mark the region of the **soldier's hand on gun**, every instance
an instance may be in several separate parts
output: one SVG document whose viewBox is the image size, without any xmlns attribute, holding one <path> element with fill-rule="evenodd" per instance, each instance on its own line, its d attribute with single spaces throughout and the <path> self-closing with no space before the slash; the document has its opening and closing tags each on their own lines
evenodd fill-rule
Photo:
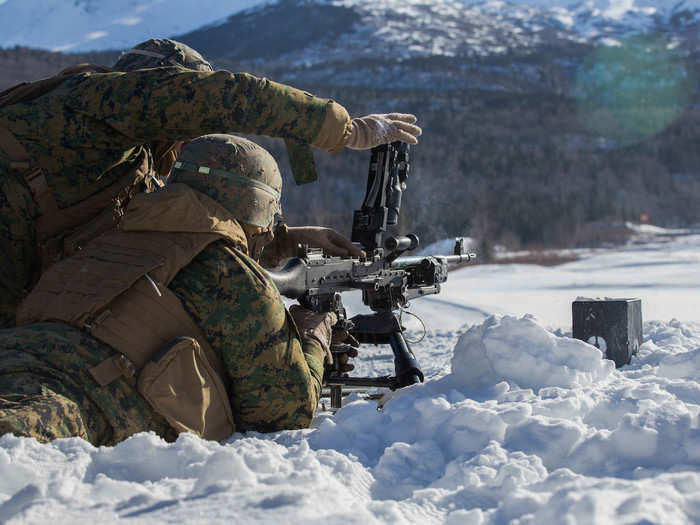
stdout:
<svg viewBox="0 0 700 525">
<path fill-rule="evenodd" d="M 345 329 L 336 326 L 333 329 L 331 344 L 331 351 L 334 361 L 334 370 L 345 373 L 353 370 L 355 366 L 348 362 L 350 358 L 356 357 L 359 354 L 357 349 L 360 345 L 356 338 Z"/>
<path fill-rule="evenodd" d="M 293 305 L 288 309 L 303 339 L 309 338 L 313 339 L 320 343 L 324 351 L 325 355 L 324 365 L 333 365 L 333 356 L 331 352 L 331 348 L 333 333 L 332 327 L 337 323 L 337 317 L 333 312 L 325 313 L 317 313 L 298 305 Z"/>
<path fill-rule="evenodd" d="M 286 234 L 296 247 L 297 244 L 307 245 L 314 248 L 322 248 L 326 255 L 337 256 L 344 256 L 363 257 L 364 253 L 361 249 L 353 245 L 352 242 L 334 230 L 329 228 L 314 226 L 300 226 L 298 227 L 288 227 Z"/>
<path fill-rule="evenodd" d="M 351 119 L 352 131 L 345 144 L 347 148 L 359 150 L 370 149 L 379 145 L 396 141 L 400 141 L 412 144 L 418 144 L 417 137 L 422 134 L 421 128 L 415 124 L 417 117 L 411 114 L 392 113 L 388 114 L 375 114 Z"/>
</svg>

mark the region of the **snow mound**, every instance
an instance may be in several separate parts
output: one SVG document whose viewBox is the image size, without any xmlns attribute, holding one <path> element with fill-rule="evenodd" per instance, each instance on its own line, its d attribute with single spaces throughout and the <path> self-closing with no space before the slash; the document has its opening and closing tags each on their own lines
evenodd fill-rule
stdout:
<svg viewBox="0 0 700 525">
<path fill-rule="evenodd" d="M 354 399 L 335 414 L 317 416 L 314 429 L 265 435 L 239 433 L 224 443 L 208 442 L 184 433 L 171 445 L 148 433 L 138 434 L 116 446 L 96 448 L 75 437 L 40 446 L 35 440 L 7 435 L 0 438 L 0 523 L 116 523 L 130 518 L 139 523 L 306 523 L 419 524 L 652 523 L 667 524 L 700 522 L 700 384 L 697 379 L 700 324 L 656 321 L 645 324 L 646 338 L 632 364 L 616 371 L 594 347 L 548 332 L 532 317 L 491 317 L 459 336 L 454 346 L 452 373 L 400 390 L 381 403 Z"/>
<path fill-rule="evenodd" d="M 369 490 L 374 500 L 427 504 L 440 510 L 447 523 L 505 523 L 532 513 L 539 517 L 533 521 L 578 522 L 591 512 L 599 523 L 615 519 L 605 490 L 615 495 L 619 511 L 661 523 L 673 523 L 669 516 L 689 516 L 676 509 L 668 516 L 663 498 L 688 505 L 686 487 L 700 488 L 700 431 L 698 427 L 700 392 L 697 382 L 662 378 L 658 366 L 632 366 L 627 370 L 617 370 L 591 345 L 547 332 L 530 316 L 520 317 L 493 317 L 463 334 L 455 346 L 451 375 L 398 391 L 379 412 L 371 401 L 354 401 L 339 411 L 333 419 L 325 419 L 307 439 L 315 450 L 333 449 L 364 464 L 373 479 Z M 646 493 L 667 470 L 679 471 L 664 480 L 664 490 Z M 639 351 L 648 358 L 659 351 L 650 340 Z M 688 326 L 678 328 L 688 334 Z"/>
<path fill-rule="evenodd" d="M 659 368 L 659 375 L 670 378 L 687 378 L 700 379 L 700 348 L 695 350 L 666 357 L 661 362 Z"/>
<path fill-rule="evenodd" d="M 66 439 L 43 445 L 34 440 L 6 435 L 0 439 L 0 467 L 4 473 L 0 493 L 14 496 L 0 498 L 0 524 L 14 519 L 22 523 L 70 523 L 81 518 L 81 507 L 92 508 L 87 513 L 93 523 L 111 523 L 130 518 L 139 523 L 161 523 L 175 511 L 180 523 L 236 522 L 244 512 L 248 523 L 288 522 L 289 508 L 294 508 L 294 524 L 311 519 L 329 519 L 345 523 L 380 523 L 371 512 L 353 507 L 358 498 L 366 496 L 370 476 L 361 465 L 333 451 L 313 452 L 305 441 L 286 447 L 273 441 L 254 437 L 234 440 L 226 445 L 204 441 L 190 434 L 182 434 L 175 443 L 167 444 L 152 433 L 140 433 L 113 447 L 94 448 L 78 438 Z M 326 508 L 318 505 L 318 496 L 323 493 L 333 499 L 333 505 Z"/>
<path fill-rule="evenodd" d="M 467 388 L 477 388 L 506 380 L 511 385 L 538 390 L 547 387 L 571 388 L 588 385 L 605 380 L 615 367 L 611 361 L 603 360 L 600 349 L 578 340 L 556 336 L 540 326 L 532 316 L 526 316 L 520 319 L 508 316 L 502 317 L 493 316 L 480 326 L 475 326 L 461 336 L 455 348 L 452 363 L 452 372 L 457 382 Z"/>
</svg>

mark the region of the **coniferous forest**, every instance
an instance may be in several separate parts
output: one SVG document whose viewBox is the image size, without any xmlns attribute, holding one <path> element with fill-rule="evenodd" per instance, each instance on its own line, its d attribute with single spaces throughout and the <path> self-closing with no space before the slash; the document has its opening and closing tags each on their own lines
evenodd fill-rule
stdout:
<svg viewBox="0 0 700 525">
<path fill-rule="evenodd" d="M 349 76 L 345 82 L 338 73 L 326 78 L 312 69 L 305 72 L 230 59 L 210 57 L 217 67 L 263 75 L 341 102 L 352 115 L 397 111 L 416 113 L 424 132 L 419 145 L 412 149 L 410 178 L 404 196 L 400 230 L 419 233 L 423 245 L 444 237 L 468 234 L 477 240 L 485 256 L 496 243 L 513 248 L 574 247 L 624 241 L 623 222 L 645 220 L 661 226 L 683 227 L 700 223 L 700 114 L 697 84 L 697 63 L 684 57 L 682 76 L 670 93 L 665 83 L 630 86 L 621 94 L 613 88 L 630 75 L 630 67 L 668 77 L 675 74 L 674 61 L 624 63 L 626 69 L 615 72 L 616 56 L 604 57 L 612 66 L 594 81 L 576 82 L 582 70 L 600 67 L 586 62 L 592 54 L 576 49 L 573 64 L 555 68 L 550 57 L 501 57 L 498 64 L 468 64 L 479 81 L 465 87 L 415 79 L 431 70 L 441 79 L 464 64 L 438 57 L 403 65 L 402 73 L 409 79 L 402 88 L 391 82 L 368 81 L 373 75 Z M 369 152 L 347 151 L 337 155 L 315 153 L 320 180 L 314 185 L 296 187 L 290 174 L 283 143 L 275 138 L 254 137 L 273 152 L 285 174 L 284 211 L 289 224 L 323 224 L 348 234 L 354 209 L 358 207 L 364 194 Z M 111 65 L 119 53 L 62 54 L 24 48 L 0 49 L 1 89 L 18 82 L 47 76 L 73 63 L 90 62 Z M 537 63 L 538 82 L 518 85 L 517 69 Z M 360 62 L 342 64 L 342 72 L 352 72 L 370 66 Z M 374 64 L 375 71 L 384 71 L 383 66 Z"/>
</svg>

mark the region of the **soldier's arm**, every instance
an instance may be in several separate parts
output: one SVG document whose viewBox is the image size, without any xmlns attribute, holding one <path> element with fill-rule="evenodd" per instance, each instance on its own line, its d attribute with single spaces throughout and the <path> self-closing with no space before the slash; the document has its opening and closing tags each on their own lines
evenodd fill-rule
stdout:
<svg viewBox="0 0 700 525">
<path fill-rule="evenodd" d="M 68 82 L 65 87 L 71 94 L 63 99 L 72 109 L 109 126 L 115 130 L 114 140 L 123 142 L 128 147 L 157 140 L 175 141 L 192 139 L 203 134 L 233 132 L 256 134 L 292 139 L 312 144 L 326 151 L 341 151 L 352 129 L 348 113 L 342 106 L 330 100 L 317 97 L 292 87 L 244 73 L 216 72 L 198 72 L 176 68 L 158 68 L 125 73 L 84 74 Z"/>
<path fill-rule="evenodd" d="M 180 298 L 187 311 L 202 329 L 213 348 L 220 353 L 230 380 L 231 403 L 237 429 L 268 432 L 286 429 L 307 428 L 310 424 L 320 396 L 324 354 L 320 344 L 312 339 L 301 340 L 277 291 L 258 265 L 240 251 L 226 247 L 223 242 L 217 242 L 203 251 L 186 267 L 181 270 L 169 286 Z"/>
</svg>

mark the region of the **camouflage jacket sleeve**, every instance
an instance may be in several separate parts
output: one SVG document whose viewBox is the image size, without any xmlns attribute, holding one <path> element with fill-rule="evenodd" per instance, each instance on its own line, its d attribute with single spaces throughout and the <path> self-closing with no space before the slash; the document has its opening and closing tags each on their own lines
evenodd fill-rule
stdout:
<svg viewBox="0 0 700 525">
<path fill-rule="evenodd" d="M 323 352 L 319 344 L 311 340 L 301 340 L 276 289 L 255 262 L 238 250 L 227 247 L 222 240 L 208 247 L 177 275 L 170 285 L 170 289 L 177 293 L 187 310 L 202 329 L 211 345 L 221 356 L 228 373 L 232 407 L 237 429 L 265 432 L 309 427 L 319 399 L 323 370 Z"/>
<path fill-rule="evenodd" d="M 330 106 L 335 107 L 328 99 L 319 98 L 295 88 L 244 73 L 216 72 L 198 72 L 176 68 L 156 68 L 125 73 L 83 74 L 65 83 L 60 89 L 68 91 L 64 101 L 74 110 L 109 125 L 116 132 L 115 141 L 123 140 L 125 148 L 158 140 L 186 140 L 212 133 L 240 132 L 286 138 L 312 143 L 321 131 Z"/>
<path fill-rule="evenodd" d="M 191 139 L 205 134 L 239 132 L 284 138 L 290 145 L 311 143 L 322 149 L 334 152 L 341 148 L 350 125 L 350 118 L 343 107 L 329 100 L 316 97 L 291 87 L 243 73 L 217 72 L 199 72 L 177 68 L 156 68 L 125 73 L 83 73 L 64 81 L 58 88 L 31 102 L 13 105 L 0 110 L 0 125 L 7 127 L 26 147 L 31 157 L 42 167 L 59 206 L 64 208 L 84 199 L 121 178 L 136 162 L 142 145 Z"/>
</svg>

